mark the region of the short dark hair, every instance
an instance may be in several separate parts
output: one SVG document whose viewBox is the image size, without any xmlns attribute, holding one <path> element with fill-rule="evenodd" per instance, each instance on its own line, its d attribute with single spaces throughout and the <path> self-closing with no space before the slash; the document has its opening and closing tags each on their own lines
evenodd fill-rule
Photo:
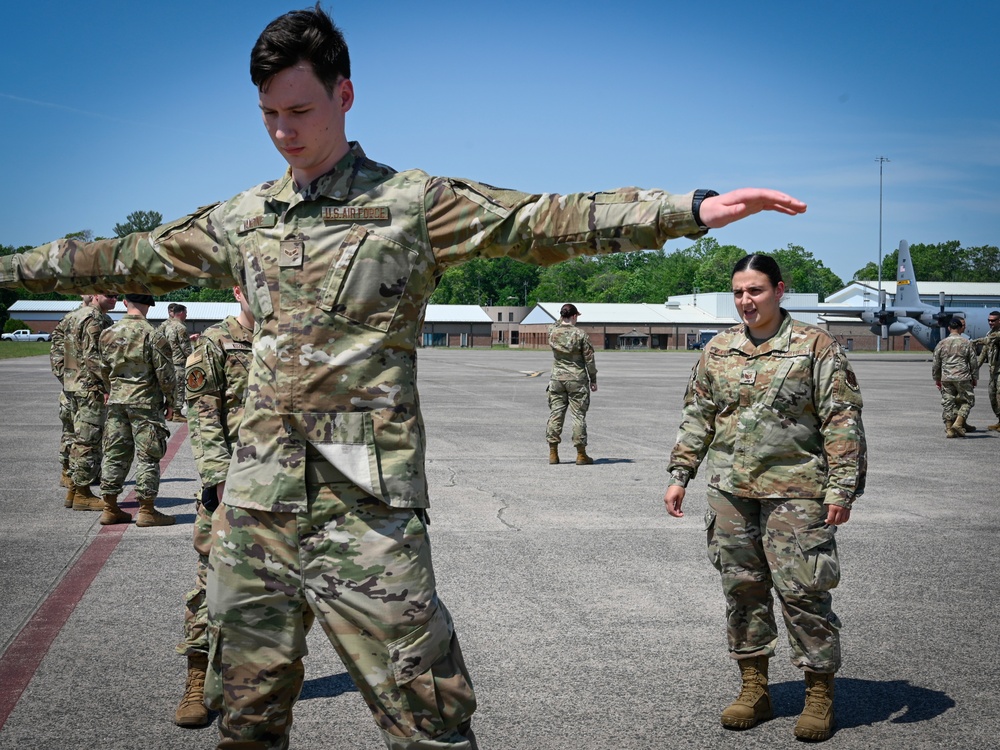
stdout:
<svg viewBox="0 0 1000 750">
<path fill-rule="evenodd" d="M 1000 311 L 994 310 L 987 314 L 990 316 L 995 316 L 1000 317 Z"/>
<path fill-rule="evenodd" d="M 187 310 L 186 306 L 179 303 L 173 304 L 173 312 L 175 313 L 186 312 Z M 169 311 L 169 306 L 168 309 Z"/>
<path fill-rule="evenodd" d="M 174 314 L 178 306 L 176 303 L 172 302 L 168 304 L 167 311 L 168 309 L 168 314 Z"/>
<path fill-rule="evenodd" d="M 731 274 L 731 278 L 737 273 L 742 271 L 749 270 L 758 271 L 764 273 L 775 287 L 783 281 L 780 268 L 777 263 L 771 256 L 760 253 L 752 253 L 741 258 L 735 265 Z"/>
<path fill-rule="evenodd" d="M 252 82 L 261 91 L 266 91 L 270 81 L 276 74 L 303 61 L 311 64 L 316 75 L 330 96 L 341 78 L 351 79 L 349 52 L 343 34 L 317 3 L 312 10 L 291 11 L 273 20 L 258 37 L 250 56 L 250 73 Z"/>
</svg>

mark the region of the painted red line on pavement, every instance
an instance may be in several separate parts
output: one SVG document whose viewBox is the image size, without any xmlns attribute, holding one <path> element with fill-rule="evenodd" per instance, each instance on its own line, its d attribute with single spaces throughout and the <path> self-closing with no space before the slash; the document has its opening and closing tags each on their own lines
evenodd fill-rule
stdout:
<svg viewBox="0 0 1000 750">
<path fill-rule="evenodd" d="M 89 587 L 118 545 L 123 535 L 132 524 L 117 524 L 102 527 L 56 587 L 46 598 L 0 659 L 0 727 L 2 729 L 47 652 Z M 187 425 L 182 425 L 171 438 L 161 464 L 161 471 L 168 467 L 187 435 Z M 134 489 L 120 506 L 137 507 Z"/>
</svg>

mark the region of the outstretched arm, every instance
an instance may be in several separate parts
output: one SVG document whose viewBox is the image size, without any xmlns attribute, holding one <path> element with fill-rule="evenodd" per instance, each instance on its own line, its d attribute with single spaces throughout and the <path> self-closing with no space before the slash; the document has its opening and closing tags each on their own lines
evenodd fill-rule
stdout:
<svg viewBox="0 0 1000 750">
<path fill-rule="evenodd" d="M 786 194 L 775 190 L 756 188 L 742 188 L 719 195 L 705 198 L 700 206 L 700 218 L 703 224 L 710 228 L 719 228 L 762 211 L 775 211 L 789 215 L 797 215 L 805 212 L 807 207 L 805 203 Z"/>
</svg>

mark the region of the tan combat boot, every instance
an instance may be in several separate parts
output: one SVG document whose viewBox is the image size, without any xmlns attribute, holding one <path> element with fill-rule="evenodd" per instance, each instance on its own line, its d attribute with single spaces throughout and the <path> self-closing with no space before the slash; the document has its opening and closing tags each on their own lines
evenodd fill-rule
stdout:
<svg viewBox="0 0 1000 750">
<path fill-rule="evenodd" d="M 722 712 L 720 719 L 724 727 L 740 730 L 748 729 L 763 721 L 771 719 L 773 714 L 768 687 L 768 656 L 738 660 L 742 683 L 741 690 L 736 700 Z"/>
<path fill-rule="evenodd" d="M 203 727 L 209 723 L 209 715 L 205 702 L 204 690 L 207 667 L 207 654 L 201 653 L 188 655 L 188 665 L 185 691 L 176 710 L 174 724 L 183 727 Z"/>
<path fill-rule="evenodd" d="M 953 425 L 953 429 L 959 436 L 963 437 L 966 435 L 967 429 L 965 422 L 965 418 L 959 414 L 956 418 Z"/>
<path fill-rule="evenodd" d="M 75 492 L 72 503 L 72 510 L 97 511 L 103 511 L 104 507 L 104 503 L 103 499 L 94 495 L 89 485 L 75 486 Z"/>
<path fill-rule="evenodd" d="M 63 464 L 60 481 L 60 486 L 68 489 L 75 486 L 69 473 L 69 468 L 67 464 Z"/>
<path fill-rule="evenodd" d="M 577 446 L 577 452 L 576 465 L 590 465 L 594 463 L 594 459 L 587 455 L 585 446 Z"/>
<path fill-rule="evenodd" d="M 799 739 L 815 741 L 823 741 L 830 737 L 834 724 L 834 673 L 819 673 L 805 672 L 806 687 L 805 706 L 794 729 L 794 736 Z"/>
<path fill-rule="evenodd" d="M 64 507 L 72 509 L 76 491 L 75 485 L 71 482 L 69 487 L 67 489 L 66 495 L 64 501 Z"/>
<path fill-rule="evenodd" d="M 175 517 L 160 512 L 154 508 L 154 504 L 155 498 L 138 498 L 139 509 L 136 518 L 136 526 L 141 527 L 164 526 L 173 525 L 176 521 Z"/>
<path fill-rule="evenodd" d="M 960 437 L 959 433 L 955 431 L 954 426 L 954 420 L 945 420 L 946 434 L 946 438 L 955 438 Z"/>
<path fill-rule="evenodd" d="M 554 443 L 549 444 L 549 464 L 559 464 L 560 462 L 558 451 L 558 445 Z"/>
<path fill-rule="evenodd" d="M 120 509 L 118 505 L 118 495 L 103 495 L 104 509 L 98 523 L 102 525 L 108 525 L 124 523 L 130 523 L 133 517 L 127 512 Z"/>
<path fill-rule="evenodd" d="M 996 423 L 998 424 L 989 425 L 986 430 L 995 431 L 1000 431 L 1000 422 Z"/>
</svg>

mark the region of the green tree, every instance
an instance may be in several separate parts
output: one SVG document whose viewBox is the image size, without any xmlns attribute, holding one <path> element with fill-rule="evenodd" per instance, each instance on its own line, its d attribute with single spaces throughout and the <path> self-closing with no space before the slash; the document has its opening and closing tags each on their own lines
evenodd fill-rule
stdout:
<svg viewBox="0 0 1000 750">
<path fill-rule="evenodd" d="M 115 236 L 120 238 L 135 232 L 146 232 L 150 231 L 163 223 L 162 215 L 158 212 L 154 211 L 134 211 L 127 216 L 125 222 L 116 224 L 114 227 Z"/>
<path fill-rule="evenodd" d="M 843 288 L 843 281 L 820 261 L 814 258 L 812 254 L 804 250 L 801 246 L 790 244 L 784 249 L 778 249 L 769 254 L 775 259 L 781 269 L 786 288 L 799 293 L 817 293 L 820 301 L 824 301 L 827 296 Z"/>
</svg>

